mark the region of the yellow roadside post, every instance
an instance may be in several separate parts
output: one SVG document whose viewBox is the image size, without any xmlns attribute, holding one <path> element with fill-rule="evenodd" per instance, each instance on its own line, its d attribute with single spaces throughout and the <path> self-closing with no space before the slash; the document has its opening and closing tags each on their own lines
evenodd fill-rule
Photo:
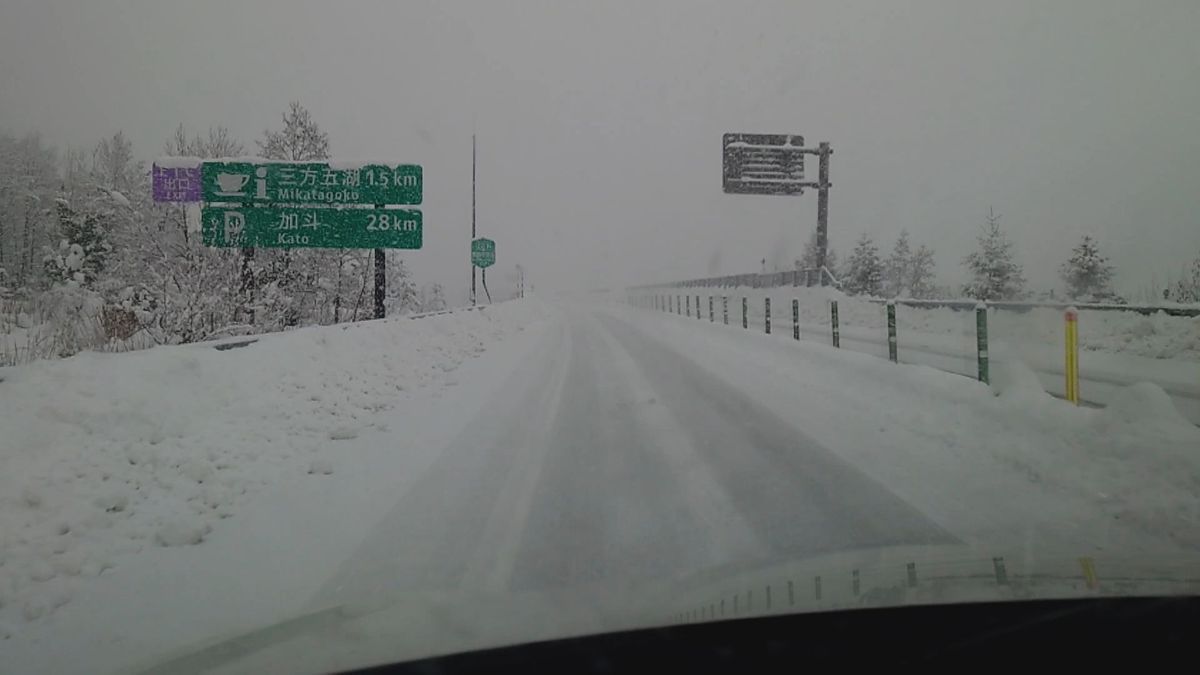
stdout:
<svg viewBox="0 0 1200 675">
<path fill-rule="evenodd" d="M 1078 352 L 1078 309 L 1069 306 L 1065 313 L 1065 365 L 1066 387 L 1066 399 L 1077 405 L 1080 403 L 1079 391 Z"/>
</svg>

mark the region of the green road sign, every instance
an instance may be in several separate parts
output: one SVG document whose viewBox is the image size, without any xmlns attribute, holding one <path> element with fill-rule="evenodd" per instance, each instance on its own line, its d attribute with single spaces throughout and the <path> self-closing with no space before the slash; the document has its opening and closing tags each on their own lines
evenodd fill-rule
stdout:
<svg viewBox="0 0 1200 675">
<path fill-rule="evenodd" d="M 418 210 L 346 208 L 250 207 L 245 208 L 203 206 L 202 211 L 202 240 L 205 245 L 217 247 L 336 248 L 383 248 L 422 249 L 422 212 Z"/>
<path fill-rule="evenodd" d="M 485 238 L 480 238 L 472 241 L 471 246 L 471 256 L 472 264 L 483 269 L 494 264 L 495 260 L 495 241 Z"/>
<path fill-rule="evenodd" d="M 248 204 L 345 205 L 349 204 L 372 205 L 420 205 L 423 197 L 423 171 L 420 165 L 345 165 L 303 162 L 272 162 L 268 163 L 211 161 L 203 163 L 201 169 L 202 202 L 211 203 Z"/>
</svg>

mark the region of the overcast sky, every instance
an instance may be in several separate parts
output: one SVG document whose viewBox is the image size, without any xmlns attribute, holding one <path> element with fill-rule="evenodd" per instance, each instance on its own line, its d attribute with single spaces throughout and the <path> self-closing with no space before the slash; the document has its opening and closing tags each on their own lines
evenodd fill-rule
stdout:
<svg viewBox="0 0 1200 675">
<path fill-rule="evenodd" d="M 497 278 L 523 262 L 534 282 L 548 287 L 610 285 L 704 276 L 715 259 L 721 273 L 757 271 L 761 258 L 795 258 L 815 223 L 816 193 L 795 197 L 733 196 L 721 193 L 720 135 L 728 131 L 802 134 L 809 143 L 832 142 L 830 240 L 844 258 L 861 231 L 874 234 L 886 250 L 902 227 L 937 250 L 939 280 L 956 283 L 989 204 L 1000 212 L 1034 286 L 1055 285 L 1057 268 L 1081 233 L 1093 232 L 1118 267 L 1118 286 L 1127 291 L 1178 270 L 1200 251 L 1200 7 L 1196 0 L 947 0 L 938 2 L 759 0 L 342 1 L 0 0 L 0 129 L 13 133 L 40 131 L 52 145 L 87 144 L 123 129 L 144 159 L 152 159 L 180 121 L 193 131 L 224 124 L 250 147 L 294 99 L 302 102 L 329 133 L 334 156 L 420 163 L 425 167 L 425 249 L 405 254 L 422 280 L 442 281 L 459 294 L 469 280 L 471 133 L 479 134 L 479 232 L 497 240 Z"/>
</svg>

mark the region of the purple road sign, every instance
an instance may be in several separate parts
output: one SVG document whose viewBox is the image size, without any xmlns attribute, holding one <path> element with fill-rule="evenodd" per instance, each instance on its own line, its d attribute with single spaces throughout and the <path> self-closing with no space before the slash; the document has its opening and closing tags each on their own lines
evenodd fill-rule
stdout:
<svg viewBox="0 0 1200 675">
<path fill-rule="evenodd" d="M 153 167 L 153 199 L 157 202 L 201 202 L 201 171 L 198 161 L 194 166 L 160 166 L 156 163 Z"/>
</svg>

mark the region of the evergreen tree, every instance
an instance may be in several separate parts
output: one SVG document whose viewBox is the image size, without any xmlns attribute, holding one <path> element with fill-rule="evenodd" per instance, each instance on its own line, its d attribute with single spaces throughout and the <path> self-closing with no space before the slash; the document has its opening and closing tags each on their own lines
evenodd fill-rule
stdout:
<svg viewBox="0 0 1200 675">
<path fill-rule="evenodd" d="M 1110 288 L 1113 268 L 1106 257 L 1100 254 L 1095 240 L 1089 235 L 1084 235 L 1079 244 L 1073 249 L 1070 259 L 1061 266 L 1060 274 L 1067 286 L 1067 297 L 1072 300 L 1101 301 L 1114 299 L 1114 295 Z"/>
<path fill-rule="evenodd" d="M 922 244 L 913 255 L 909 269 L 906 284 L 909 295 L 914 298 L 921 299 L 932 298 L 935 294 L 934 251 Z"/>
<path fill-rule="evenodd" d="M 1200 302 L 1200 256 L 1196 257 L 1191 264 L 1190 269 L 1184 272 L 1176 283 L 1174 290 L 1167 294 L 1171 300 L 1182 303 L 1193 303 Z"/>
<path fill-rule="evenodd" d="M 878 249 L 868 234 L 863 233 L 859 239 L 847 263 L 846 275 L 842 280 L 844 290 L 851 294 L 862 294 L 874 296 L 880 295 L 883 285 L 883 267 L 878 254 Z"/>
<path fill-rule="evenodd" d="M 905 294 L 908 290 L 908 284 L 913 258 L 909 243 L 909 236 L 906 230 L 901 230 L 900 234 L 890 255 L 884 265 L 885 287 L 885 292 L 888 297 L 898 297 Z"/>
<path fill-rule="evenodd" d="M 112 248 L 100 217 L 94 213 L 77 213 L 65 199 L 57 201 L 57 212 L 62 237 L 58 246 L 48 251 L 43 260 L 46 275 L 55 282 L 88 286 L 94 284 L 105 265 Z"/>
<path fill-rule="evenodd" d="M 1006 238 L 999 225 L 1000 215 L 989 209 L 987 221 L 978 238 L 979 250 L 965 257 L 964 264 L 972 275 L 971 281 L 963 287 L 963 293 L 969 297 L 981 300 L 1007 300 L 1018 299 L 1023 295 L 1025 282 L 1021 265 L 1015 262 L 1012 249 L 1012 243 Z"/>
</svg>

